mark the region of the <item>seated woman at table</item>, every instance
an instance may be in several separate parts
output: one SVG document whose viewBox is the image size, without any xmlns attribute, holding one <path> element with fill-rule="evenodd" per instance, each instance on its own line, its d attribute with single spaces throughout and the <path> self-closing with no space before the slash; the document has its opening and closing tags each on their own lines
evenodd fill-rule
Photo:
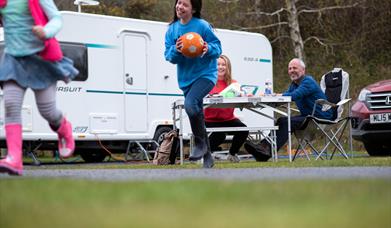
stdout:
<svg viewBox="0 0 391 228">
<path fill-rule="evenodd" d="M 205 118 L 205 124 L 207 128 L 226 127 L 246 127 L 246 125 L 239 120 L 234 114 L 234 108 L 207 108 L 204 110 Z M 216 151 L 219 147 L 225 140 L 227 135 L 233 135 L 232 144 L 229 150 L 229 154 L 227 160 L 234 162 L 239 162 L 240 160 L 237 155 L 241 147 L 246 140 L 249 133 L 248 131 L 236 131 L 232 132 L 213 132 L 209 137 L 210 146 L 212 151 Z M 209 95 L 217 94 L 236 81 L 232 79 L 231 70 L 231 64 L 229 59 L 226 55 L 221 55 L 218 59 L 218 80 L 214 88 L 210 91 Z"/>
</svg>

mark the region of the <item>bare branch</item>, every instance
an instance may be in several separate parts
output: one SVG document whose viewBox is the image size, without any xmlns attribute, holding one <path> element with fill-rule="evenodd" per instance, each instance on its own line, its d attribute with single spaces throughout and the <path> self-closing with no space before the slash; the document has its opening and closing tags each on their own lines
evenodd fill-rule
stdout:
<svg viewBox="0 0 391 228">
<path fill-rule="evenodd" d="M 307 38 L 302 42 L 307 43 L 305 42 L 309 41 L 313 39 L 317 41 L 317 42 L 323 46 L 328 46 L 326 44 L 321 41 L 321 39 L 315 36 L 311 36 Z"/>
<path fill-rule="evenodd" d="M 238 0 L 218 0 L 219 2 L 226 3 L 234 3 L 240 1 Z"/>
<path fill-rule="evenodd" d="M 298 11 L 299 16 L 302 13 L 321 13 L 325 11 L 339 9 L 353 8 L 360 4 L 360 2 L 357 2 L 351 5 L 339 6 L 332 6 L 316 9 L 303 9 Z"/>
<path fill-rule="evenodd" d="M 287 25 L 289 23 L 287 22 L 279 22 L 277 23 L 271 24 L 258 26 L 252 27 L 240 27 L 241 30 L 246 30 L 261 29 L 269 28 L 283 25 Z"/>
<path fill-rule="evenodd" d="M 318 43 L 326 48 L 327 54 L 329 51 L 328 52 L 329 48 L 331 49 L 331 53 L 334 53 L 333 46 L 331 45 L 329 45 L 321 41 L 321 39 L 315 36 L 311 36 L 307 38 L 303 41 L 304 45 L 307 41 L 314 40 L 318 42 Z"/>
<path fill-rule="evenodd" d="M 271 16 L 278 15 L 282 12 L 286 10 L 285 8 L 282 8 L 278 10 L 271 13 L 265 12 L 252 12 L 242 13 L 240 14 L 247 15 L 260 15 Z"/>
<path fill-rule="evenodd" d="M 291 37 L 286 35 L 282 36 L 279 36 L 270 41 L 272 44 L 281 39 L 291 39 Z"/>
</svg>

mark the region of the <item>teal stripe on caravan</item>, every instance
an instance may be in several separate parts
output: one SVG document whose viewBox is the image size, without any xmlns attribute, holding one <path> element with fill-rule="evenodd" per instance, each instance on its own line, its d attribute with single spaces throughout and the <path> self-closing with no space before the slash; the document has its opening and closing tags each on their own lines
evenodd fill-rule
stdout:
<svg viewBox="0 0 391 228">
<path fill-rule="evenodd" d="M 86 43 L 85 45 L 90 48 L 100 48 L 113 49 L 117 47 L 113 45 L 98 44 Z"/>
<path fill-rule="evenodd" d="M 123 94 L 138 95 L 146 95 L 146 93 L 144 92 L 129 92 L 115 91 L 111 91 L 95 90 L 86 90 L 86 92 L 91 93 L 98 93 L 113 94 Z"/>
<path fill-rule="evenodd" d="M 271 60 L 269 59 L 259 59 L 259 62 L 271 63 Z"/>
<path fill-rule="evenodd" d="M 114 91 L 96 90 L 86 90 L 86 92 L 91 93 L 97 93 L 114 94 L 124 94 L 124 93 L 128 95 L 147 95 L 147 93 L 143 92 L 130 92 Z M 149 96 L 175 96 L 173 97 L 183 96 L 183 94 L 173 94 L 155 93 L 148 93 Z"/>
<path fill-rule="evenodd" d="M 143 92 L 126 92 L 126 94 L 133 95 L 147 95 L 147 93 Z"/>
<path fill-rule="evenodd" d="M 123 94 L 123 92 L 119 91 L 110 91 L 94 90 L 86 90 L 87 93 L 99 93 L 114 94 Z"/>
<path fill-rule="evenodd" d="M 156 93 L 150 93 L 147 95 L 154 96 L 185 96 L 182 94 L 170 94 Z"/>
</svg>

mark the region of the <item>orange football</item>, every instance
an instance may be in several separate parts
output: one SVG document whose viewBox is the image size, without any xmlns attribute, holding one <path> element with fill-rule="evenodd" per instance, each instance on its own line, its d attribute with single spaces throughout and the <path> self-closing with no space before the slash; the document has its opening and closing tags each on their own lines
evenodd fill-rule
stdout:
<svg viewBox="0 0 391 228">
<path fill-rule="evenodd" d="M 183 46 L 181 50 L 182 54 L 185 56 L 192 58 L 198 57 L 198 56 L 202 55 L 203 49 L 204 41 L 201 36 L 197 33 L 193 32 L 189 32 L 181 36 Z"/>
</svg>

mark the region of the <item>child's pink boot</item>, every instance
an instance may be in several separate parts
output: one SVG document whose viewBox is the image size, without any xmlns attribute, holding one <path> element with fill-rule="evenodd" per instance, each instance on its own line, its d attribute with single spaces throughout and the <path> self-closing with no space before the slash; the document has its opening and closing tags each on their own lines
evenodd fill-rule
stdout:
<svg viewBox="0 0 391 228">
<path fill-rule="evenodd" d="M 65 116 L 61 121 L 60 127 L 59 127 L 57 131 L 58 135 L 58 145 L 59 153 L 62 158 L 66 158 L 71 157 L 73 153 L 75 148 L 75 144 L 72 133 L 72 127 L 70 122 L 66 120 Z"/>
<path fill-rule="evenodd" d="M 22 128 L 21 124 L 6 124 L 5 129 L 6 135 L 7 151 L 8 149 L 7 155 L 5 159 L 0 160 L 0 173 L 6 172 L 10 175 L 22 175 L 23 171 L 22 148 Z"/>
</svg>

